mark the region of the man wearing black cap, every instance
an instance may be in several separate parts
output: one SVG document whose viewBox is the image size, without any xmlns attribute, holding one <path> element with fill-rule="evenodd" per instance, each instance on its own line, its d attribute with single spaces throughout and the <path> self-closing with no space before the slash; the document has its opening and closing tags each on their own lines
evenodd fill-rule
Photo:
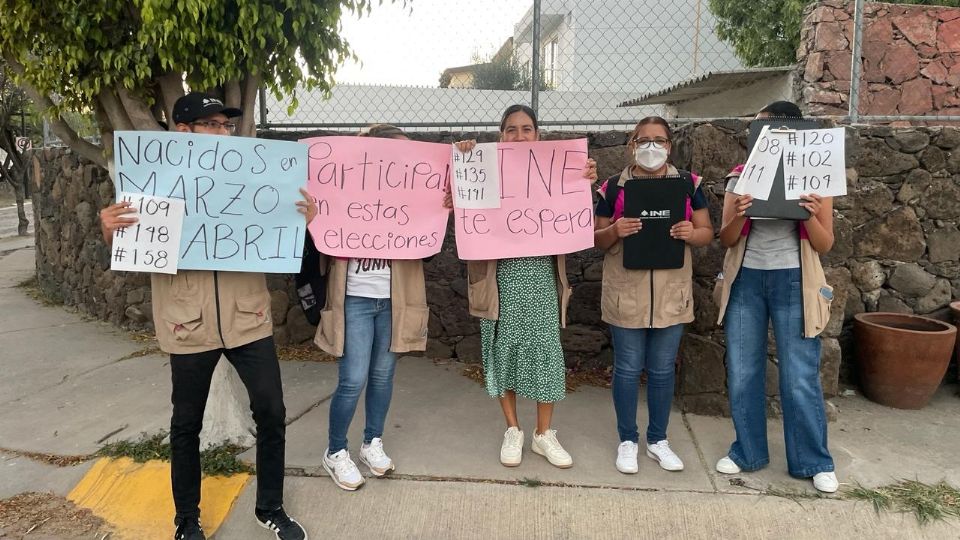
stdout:
<svg viewBox="0 0 960 540">
<path fill-rule="evenodd" d="M 199 441 L 204 411 L 214 369 L 222 354 L 233 365 L 247 389 L 257 430 L 256 445 L 257 495 L 255 516 L 261 526 L 274 532 L 278 540 L 307 540 L 306 533 L 299 523 L 288 517 L 282 506 L 283 498 L 285 437 L 285 411 L 279 367 L 272 333 L 271 300 L 263 273 L 181 270 L 175 275 L 151 274 L 153 317 L 158 341 L 162 350 L 170 354 L 173 410 L 170 433 L 173 498 L 176 508 L 174 540 L 205 540 L 199 519 L 201 476 Z M 231 120 L 241 115 L 241 109 L 227 107 L 216 97 L 194 92 L 177 99 L 172 116 L 177 132 L 228 135 L 235 132 L 236 124 Z M 102 233 L 107 244 L 111 244 L 114 231 L 136 222 L 130 202 L 112 204 L 100 212 Z M 302 188 L 304 201 L 297 201 L 298 210 L 310 221 L 317 213 L 317 207 Z"/>
</svg>

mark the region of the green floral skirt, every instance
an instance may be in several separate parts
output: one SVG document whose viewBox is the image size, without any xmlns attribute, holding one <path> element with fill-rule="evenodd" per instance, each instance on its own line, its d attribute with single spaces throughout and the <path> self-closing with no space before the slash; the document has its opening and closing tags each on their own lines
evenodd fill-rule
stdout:
<svg viewBox="0 0 960 540">
<path fill-rule="evenodd" d="M 540 402 L 553 402 L 561 400 L 565 395 L 565 364 L 560 339 L 559 312 L 553 257 L 531 257 L 499 260 L 497 267 L 497 281 L 499 293 L 499 321 L 481 319 L 482 352 L 487 393 L 495 397 L 502 397 L 507 390 L 512 390 L 522 397 Z"/>
</svg>

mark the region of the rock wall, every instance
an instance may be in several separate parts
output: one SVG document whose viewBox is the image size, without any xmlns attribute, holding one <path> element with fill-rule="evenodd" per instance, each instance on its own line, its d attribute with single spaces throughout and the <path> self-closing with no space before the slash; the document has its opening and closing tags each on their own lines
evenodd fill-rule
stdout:
<svg viewBox="0 0 960 540">
<path fill-rule="evenodd" d="M 847 156 L 850 196 L 835 200 L 836 247 L 823 258 L 829 282 L 836 288 L 831 322 L 823 338 L 822 377 L 827 398 L 838 394 L 840 377 L 852 381 L 851 318 L 856 312 L 882 310 L 922 313 L 946 320 L 949 300 L 960 295 L 960 128 L 895 129 L 886 127 L 847 128 Z M 133 329 L 151 329 L 149 279 L 144 275 L 109 272 L 109 254 L 100 237 L 96 211 L 112 200 L 113 187 L 105 171 L 81 162 L 69 150 L 38 150 L 35 200 L 38 282 L 46 293 L 99 318 Z M 718 313 L 710 294 L 724 254 L 718 242 L 694 251 L 696 321 L 690 325 L 680 350 L 678 392 L 684 410 L 707 414 L 727 413 L 723 331 L 714 324 Z M 428 355 L 437 358 L 455 357 L 467 363 L 480 361 L 479 324 L 467 311 L 465 267 L 456 257 L 450 230 L 442 251 L 426 265 L 428 297 L 431 308 Z M 613 363 L 608 331 L 600 321 L 599 304 L 602 255 L 596 250 L 587 250 L 568 257 L 568 273 L 574 289 L 569 312 L 570 326 L 561 333 L 570 369 L 606 369 Z M 677 130 L 674 160 L 678 166 L 702 173 L 714 227 L 718 230 L 724 178 L 728 170 L 746 158 L 746 122 L 716 122 L 689 125 Z M 296 303 L 291 277 L 269 276 L 277 341 L 282 344 L 308 343 L 314 333 Z M 545 138 L 587 137 L 602 179 L 619 172 L 627 161 L 627 132 L 545 133 Z M 495 133 L 414 133 L 414 139 L 444 143 L 475 136 L 482 141 L 494 141 Z M 767 387 L 773 415 L 778 411 L 776 357 L 771 338 Z M 262 133 L 262 137 L 297 139 L 305 133 Z"/>
<path fill-rule="evenodd" d="M 960 83 L 960 8 L 902 5 L 867 1 L 864 8 L 864 22 L 862 46 L 862 78 L 860 92 L 860 113 L 868 115 L 960 115 L 960 95 L 957 90 Z M 803 99 L 810 113 L 816 115 L 846 115 L 850 90 L 854 2 L 849 0 L 822 0 L 809 8 L 801 32 L 801 44 L 798 57 L 801 74 Z"/>
</svg>

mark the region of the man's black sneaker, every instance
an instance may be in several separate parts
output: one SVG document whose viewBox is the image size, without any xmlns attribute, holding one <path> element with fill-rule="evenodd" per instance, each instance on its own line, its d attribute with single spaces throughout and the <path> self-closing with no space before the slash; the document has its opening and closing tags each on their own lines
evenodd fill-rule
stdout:
<svg viewBox="0 0 960 540">
<path fill-rule="evenodd" d="M 277 540 L 308 540 L 307 534 L 303 527 L 296 521 L 289 517 L 282 507 L 272 511 L 255 510 L 256 518 L 261 527 L 270 530 L 274 532 Z"/>
<path fill-rule="evenodd" d="M 189 517 L 183 518 L 177 517 L 175 520 L 176 530 L 174 536 L 174 540 L 207 540 L 203 531 L 198 518 L 194 517 Z"/>
</svg>

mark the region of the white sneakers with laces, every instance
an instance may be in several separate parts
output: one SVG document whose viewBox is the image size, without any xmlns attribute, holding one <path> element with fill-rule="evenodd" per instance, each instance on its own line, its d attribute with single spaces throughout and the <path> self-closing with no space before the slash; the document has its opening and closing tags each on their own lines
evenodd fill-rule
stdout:
<svg viewBox="0 0 960 540">
<path fill-rule="evenodd" d="M 624 441 L 618 446 L 616 463 L 616 467 L 619 472 L 626 474 L 635 474 L 639 471 L 638 464 L 638 455 L 639 445 L 631 441 Z"/>
<path fill-rule="evenodd" d="M 337 486 L 345 490 L 352 491 L 357 489 L 364 484 L 364 479 L 346 449 L 343 449 L 331 455 L 328 450 L 325 450 L 322 462 L 324 468 L 333 480 Z"/>
<path fill-rule="evenodd" d="M 647 456 L 657 461 L 662 469 L 669 471 L 681 471 L 684 467 L 682 460 L 673 452 L 669 445 L 668 441 L 665 439 L 653 444 L 647 444 Z"/>
<path fill-rule="evenodd" d="M 556 430 L 551 429 L 542 434 L 534 433 L 531 448 L 533 452 L 545 457 L 551 464 L 559 468 L 569 468 L 573 466 L 573 461 L 571 457 L 563 448 L 560 444 L 556 436 Z"/>
<path fill-rule="evenodd" d="M 521 463 L 522 457 L 522 451 L 524 440 L 524 434 L 517 427 L 513 426 L 507 429 L 504 435 L 500 453 L 500 461 L 504 466 L 511 467 L 517 466 Z"/>
<path fill-rule="evenodd" d="M 378 477 L 382 476 L 395 469 L 395 466 L 391 458 L 386 455 L 383 449 L 383 443 L 381 438 L 373 438 L 369 444 L 365 444 L 361 446 L 359 454 L 360 460 L 368 467 L 372 474 Z"/>
</svg>

